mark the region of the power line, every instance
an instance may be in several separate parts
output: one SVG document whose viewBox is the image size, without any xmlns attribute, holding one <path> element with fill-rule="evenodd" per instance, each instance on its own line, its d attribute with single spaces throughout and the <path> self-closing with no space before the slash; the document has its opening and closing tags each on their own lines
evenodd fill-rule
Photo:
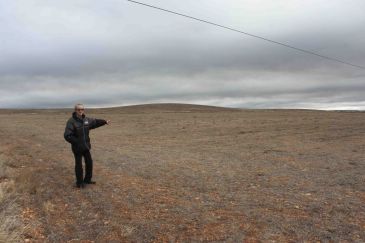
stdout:
<svg viewBox="0 0 365 243">
<path fill-rule="evenodd" d="M 166 9 L 152 5 L 132 0 L 126 0 L 126 1 L 137 4 L 147 7 L 170 13 L 176 15 L 191 19 L 211 25 L 232 31 L 240 33 L 246 35 L 272 43 L 292 49 L 305 53 L 326 59 L 332 61 L 348 65 L 362 69 L 365 69 L 365 67 L 347 62 L 336 58 L 325 56 L 315 52 L 300 48 L 287 44 L 273 40 L 253 34 L 248 33 L 234 28 L 229 27 L 219 24 L 202 19 L 187 15 Z"/>
</svg>

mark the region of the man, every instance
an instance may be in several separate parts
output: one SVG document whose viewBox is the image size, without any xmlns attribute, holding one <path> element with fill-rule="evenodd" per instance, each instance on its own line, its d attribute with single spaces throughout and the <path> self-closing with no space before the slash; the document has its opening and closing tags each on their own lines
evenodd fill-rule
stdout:
<svg viewBox="0 0 365 243">
<path fill-rule="evenodd" d="M 75 163 L 76 185 L 79 188 L 83 188 L 85 184 L 95 184 L 95 181 L 91 181 L 92 177 L 93 163 L 90 151 L 91 147 L 89 135 L 89 130 L 97 128 L 106 124 L 110 124 L 109 120 L 90 118 L 86 117 L 84 113 L 85 109 L 83 104 L 75 104 L 75 110 L 72 115 L 72 116 L 67 122 L 65 130 L 64 135 L 65 140 L 72 144 L 72 151 L 74 155 L 75 159 Z M 85 177 L 83 177 L 82 157 L 84 157 L 85 165 Z"/>
</svg>

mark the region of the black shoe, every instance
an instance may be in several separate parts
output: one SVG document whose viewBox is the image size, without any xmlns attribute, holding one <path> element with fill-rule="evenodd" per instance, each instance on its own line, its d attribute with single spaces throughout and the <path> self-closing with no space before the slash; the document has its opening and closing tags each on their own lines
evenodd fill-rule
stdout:
<svg viewBox="0 0 365 243">
<path fill-rule="evenodd" d="M 85 184 L 96 184 L 96 182 L 94 181 L 84 181 Z"/>
<path fill-rule="evenodd" d="M 76 183 L 76 187 L 79 188 L 84 188 L 85 184 L 84 186 L 84 183 Z"/>
</svg>

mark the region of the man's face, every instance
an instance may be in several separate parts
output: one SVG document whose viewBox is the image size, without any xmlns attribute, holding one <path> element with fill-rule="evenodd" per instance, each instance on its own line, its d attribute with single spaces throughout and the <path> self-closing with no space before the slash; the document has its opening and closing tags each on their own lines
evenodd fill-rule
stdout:
<svg viewBox="0 0 365 243">
<path fill-rule="evenodd" d="M 84 113 L 84 106 L 77 106 L 75 110 L 77 114 L 77 115 L 82 116 Z"/>
</svg>

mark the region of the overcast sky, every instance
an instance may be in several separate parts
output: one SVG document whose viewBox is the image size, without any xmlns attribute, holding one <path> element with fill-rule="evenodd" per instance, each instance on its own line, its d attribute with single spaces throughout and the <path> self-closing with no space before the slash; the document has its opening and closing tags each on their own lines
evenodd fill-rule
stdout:
<svg viewBox="0 0 365 243">
<path fill-rule="evenodd" d="M 103 1 L 83 0 L 44 1 L 38 0 L 0 0 L 0 108 L 37 108 L 70 107 L 78 101 L 89 107 L 101 107 L 148 103 L 173 102 L 248 108 L 302 108 L 325 109 L 365 109 L 365 70 L 333 62 L 289 49 L 247 36 L 131 3 L 124 0 L 107 0 Z M 278 0 L 274 1 L 262 0 L 140 0 L 144 2 L 224 25 L 359 65 L 365 66 L 365 0 Z"/>
</svg>

